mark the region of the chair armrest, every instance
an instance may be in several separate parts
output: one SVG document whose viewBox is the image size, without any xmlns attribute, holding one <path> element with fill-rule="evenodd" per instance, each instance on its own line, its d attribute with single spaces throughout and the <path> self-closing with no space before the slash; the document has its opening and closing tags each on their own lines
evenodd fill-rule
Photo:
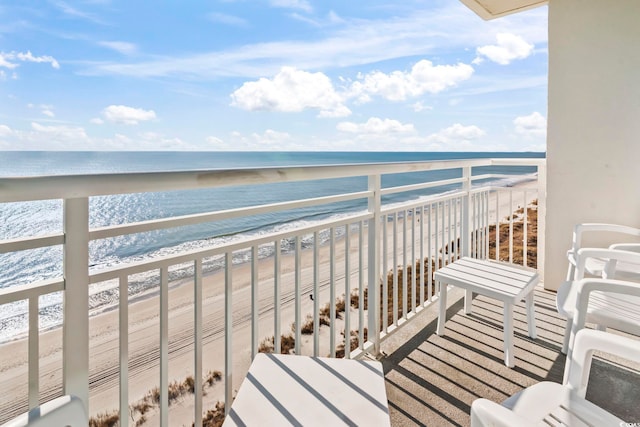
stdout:
<svg viewBox="0 0 640 427">
<path fill-rule="evenodd" d="M 613 278 L 615 274 L 615 269 L 617 262 L 636 264 L 640 267 L 640 244 L 638 247 L 638 252 L 617 249 L 605 248 L 582 248 L 577 251 L 576 256 L 576 272 L 575 279 L 579 280 L 584 278 L 587 260 L 591 258 L 604 260 L 606 262 L 604 272 L 605 277 Z"/>
<path fill-rule="evenodd" d="M 627 251 L 640 253 L 640 243 L 617 243 L 609 246 L 609 249 Z"/>
<path fill-rule="evenodd" d="M 471 410 L 471 427 L 502 427 L 521 426 L 525 427 L 533 424 L 518 415 L 509 409 L 499 404 L 487 399 L 477 399 L 472 403 Z"/>
<path fill-rule="evenodd" d="M 88 420 L 84 406 L 82 402 L 78 397 L 70 395 L 65 395 L 42 404 L 26 413 L 23 413 L 0 427 L 64 427 L 68 426 L 75 427 L 87 426 Z"/>
<path fill-rule="evenodd" d="M 592 359 L 594 351 L 600 351 L 620 357 L 638 363 L 640 362 L 640 353 L 638 350 L 638 341 L 630 338 L 601 331 L 582 329 L 576 335 L 575 343 L 570 362 L 569 376 L 567 385 L 575 391 L 578 396 L 584 398 L 586 391 Z"/>
<path fill-rule="evenodd" d="M 578 224 L 574 227 L 574 232 L 580 235 L 586 232 L 612 232 L 626 234 L 640 237 L 640 229 L 634 227 L 623 225 L 618 224 L 602 223 L 584 223 Z"/>
</svg>

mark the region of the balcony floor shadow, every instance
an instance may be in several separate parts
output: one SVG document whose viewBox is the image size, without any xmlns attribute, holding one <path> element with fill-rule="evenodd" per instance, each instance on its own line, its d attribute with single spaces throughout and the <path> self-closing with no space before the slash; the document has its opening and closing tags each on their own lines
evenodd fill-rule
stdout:
<svg viewBox="0 0 640 427">
<path fill-rule="evenodd" d="M 539 286 L 535 292 L 537 338 L 533 340 L 527 336 L 526 312 L 524 302 L 514 308 L 515 368 L 505 367 L 503 353 L 502 304 L 482 296 L 474 297 L 472 314 L 465 316 L 463 306 L 464 292 L 455 288 L 450 291 L 445 336 L 436 336 L 437 304 L 431 306 L 382 343 L 383 363 L 392 426 L 428 425 L 433 426 L 467 426 L 470 422 L 469 414 L 471 403 L 478 398 L 485 398 L 498 402 L 526 387 L 541 381 L 561 382 L 566 358 L 560 351 L 563 337 L 565 320 L 558 315 L 555 306 L 555 294 Z M 625 361 L 597 358 L 594 362 L 587 394 L 589 400 L 630 422 L 640 421 L 640 368 Z"/>
</svg>

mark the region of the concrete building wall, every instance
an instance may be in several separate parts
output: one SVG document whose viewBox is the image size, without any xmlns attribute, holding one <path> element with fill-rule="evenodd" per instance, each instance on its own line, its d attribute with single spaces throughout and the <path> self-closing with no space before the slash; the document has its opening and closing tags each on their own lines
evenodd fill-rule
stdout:
<svg viewBox="0 0 640 427">
<path fill-rule="evenodd" d="M 565 276 L 567 267 L 566 252 L 570 245 L 573 225 L 582 222 L 609 222 L 640 227 L 640 0 L 549 0 L 549 78 L 547 164 L 547 201 L 545 247 L 545 288 L 556 289 Z"/>
</svg>

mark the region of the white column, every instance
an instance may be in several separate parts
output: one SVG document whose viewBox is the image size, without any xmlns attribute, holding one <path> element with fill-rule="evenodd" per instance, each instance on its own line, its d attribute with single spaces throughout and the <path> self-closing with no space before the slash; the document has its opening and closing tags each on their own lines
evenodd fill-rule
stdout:
<svg viewBox="0 0 640 427">
<path fill-rule="evenodd" d="M 566 250 L 570 247 L 573 224 L 584 222 L 611 222 L 640 227 L 640 80 L 637 75 L 640 68 L 640 24 L 640 2 L 636 0 L 549 0 L 549 83 L 547 165 L 548 171 L 545 246 L 546 261 L 544 283 L 547 289 L 556 289 L 564 278 L 567 267 Z"/>
</svg>

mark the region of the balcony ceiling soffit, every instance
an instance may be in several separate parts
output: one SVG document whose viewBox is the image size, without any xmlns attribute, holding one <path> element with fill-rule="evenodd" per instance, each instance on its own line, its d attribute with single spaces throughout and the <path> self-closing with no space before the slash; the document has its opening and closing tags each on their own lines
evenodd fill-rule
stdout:
<svg viewBox="0 0 640 427">
<path fill-rule="evenodd" d="M 465 5 L 482 18 L 488 20 L 540 6 L 548 4 L 548 0 L 459 0 Z"/>
</svg>

